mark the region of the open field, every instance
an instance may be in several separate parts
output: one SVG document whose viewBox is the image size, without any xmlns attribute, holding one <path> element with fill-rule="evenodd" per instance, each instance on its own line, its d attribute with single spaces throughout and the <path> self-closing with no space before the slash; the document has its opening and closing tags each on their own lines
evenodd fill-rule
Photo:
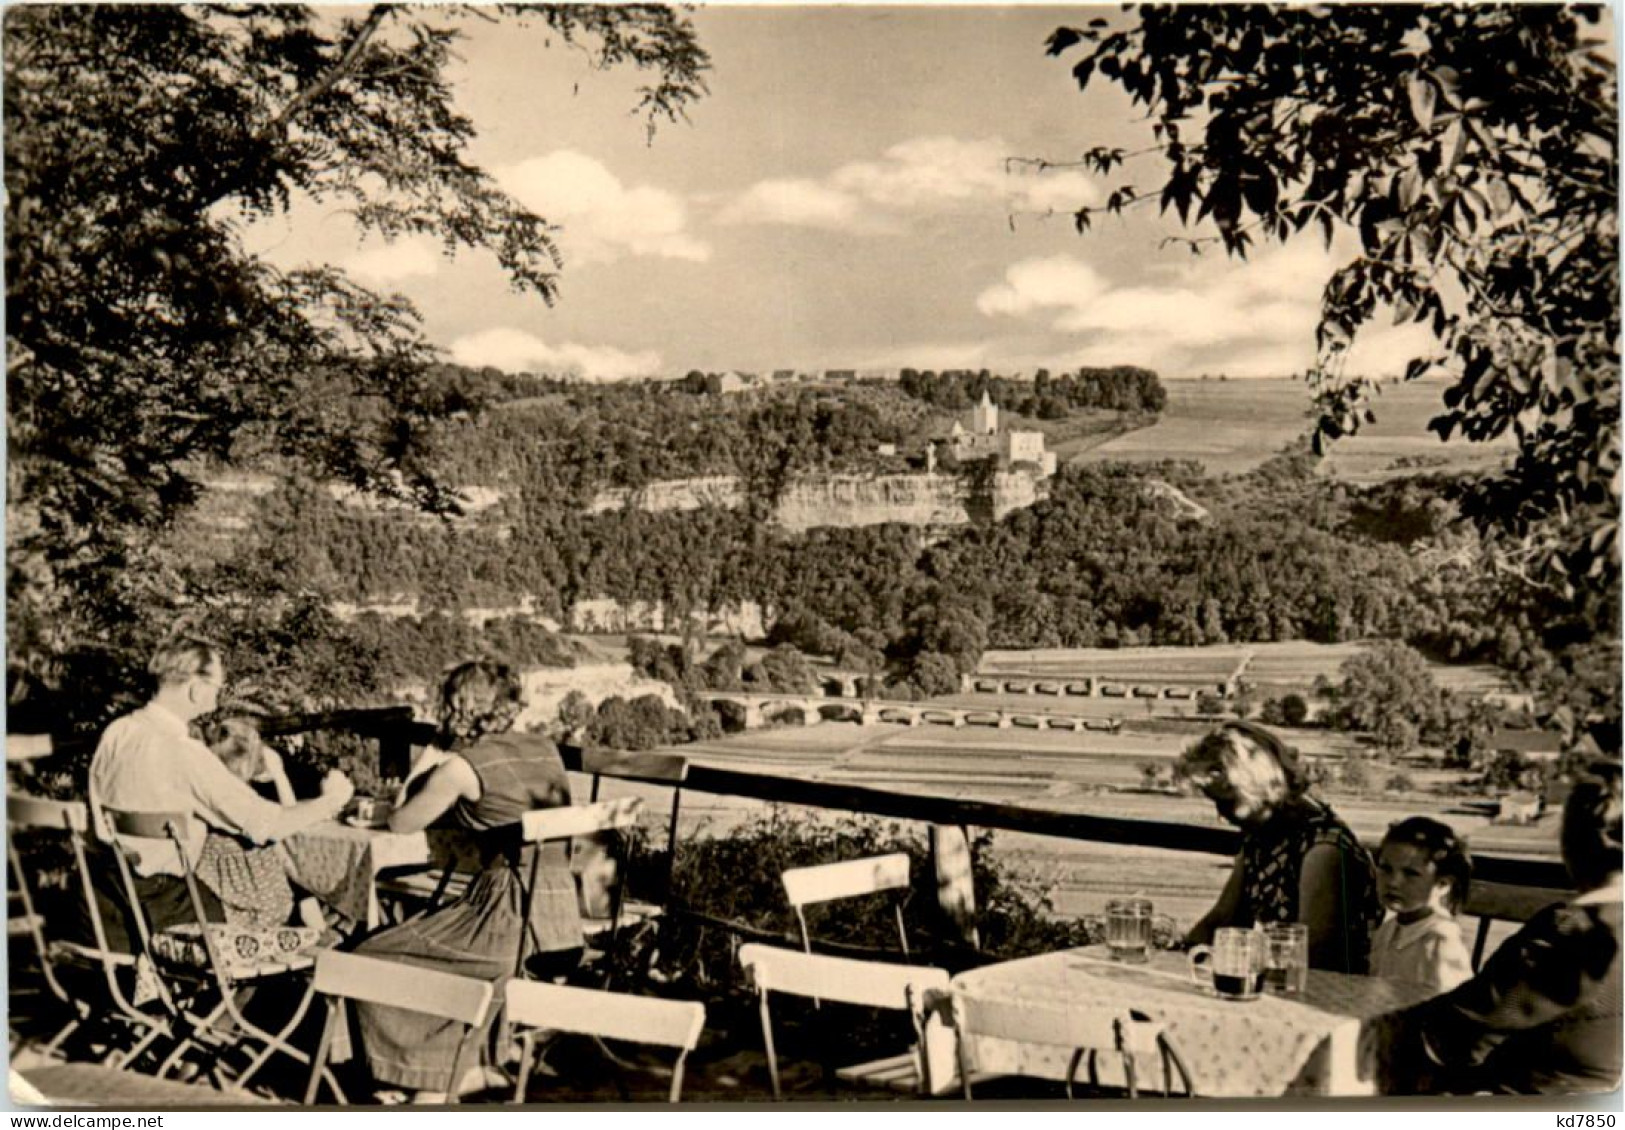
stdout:
<svg viewBox="0 0 1625 1130">
<path fill-rule="evenodd" d="M 1308 387 L 1298 379 L 1216 381 L 1164 380 L 1168 403 L 1157 423 L 1066 456 L 1069 462 L 1195 460 L 1202 463 L 1210 475 L 1236 474 L 1256 467 L 1310 427 L 1312 419 Z M 1366 482 L 1424 470 L 1439 471 L 1488 468 L 1504 458 L 1510 444 L 1478 445 L 1459 440 L 1446 444 L 1427 430 L 1427 421 L 1441 409 L 1442 381 L 1391 384 L 1373 403 L 1378 423 L 1366 427 L 1359 436 L 1338 441 L 1322 466 L 1322 472 L 1336 478 Z M 1406 469 L 1392 466 L 1401 457 L 1428 462 L 1426 467 Z"/>
</svg>

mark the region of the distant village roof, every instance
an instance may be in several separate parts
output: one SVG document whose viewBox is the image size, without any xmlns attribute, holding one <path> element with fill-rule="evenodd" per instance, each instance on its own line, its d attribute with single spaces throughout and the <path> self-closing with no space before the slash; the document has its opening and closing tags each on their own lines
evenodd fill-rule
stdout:
<svg viewBox="0 0 1625 1130">
<path fill-rule="evenodd" d="M 1525 729 L 1504 727 L 1492 732 L 1488 745 L 1498 751 L 1510 751 L 1522 753 L 1557 753 L 1561 751 L 1562 743 L 1561 735 L 1539 728 Z"/>
</svg>

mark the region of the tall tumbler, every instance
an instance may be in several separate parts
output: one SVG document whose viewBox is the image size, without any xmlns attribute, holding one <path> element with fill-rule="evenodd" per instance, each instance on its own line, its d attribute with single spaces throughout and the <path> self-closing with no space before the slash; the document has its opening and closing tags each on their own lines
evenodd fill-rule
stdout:
<svg viewBox="0 0 1625 1130">
<path fill-rule="evenodd" d="M 1152 942 L 1153 905 L 1150 899 L 1134 897 L 1109 900 L 1106 911 L 1107 943 L 1112 958 L 1121 962 L 1142 963 L 1147 961 Z"/>
</svg>

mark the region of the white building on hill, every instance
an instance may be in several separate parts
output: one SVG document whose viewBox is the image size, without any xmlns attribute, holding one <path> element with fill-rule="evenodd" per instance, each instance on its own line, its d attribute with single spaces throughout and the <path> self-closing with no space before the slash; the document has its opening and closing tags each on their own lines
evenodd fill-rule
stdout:
<svg viewBox="0 0 1625 1130">
<path fill-rule="evenodd" d="M 1046 440 L 1043 432 L 1000 430 L 999 410 L 986 392 L 965 420 L 956 420 L 946 442 L 960 462 L 995 456 L 1001 471 L 1007 471 L 1016 463 L 1034 464 L 1045 477 L 1055 474 L 1058 457 L 1046 449 Z"/>
</svg>

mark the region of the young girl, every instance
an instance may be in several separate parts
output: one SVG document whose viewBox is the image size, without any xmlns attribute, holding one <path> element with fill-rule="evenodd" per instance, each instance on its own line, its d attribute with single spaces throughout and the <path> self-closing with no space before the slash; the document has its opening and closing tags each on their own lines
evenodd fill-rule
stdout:
<svg viewBox="0 0 1625 1130">
<path fill-rule="evenodd" d="M 232 836 L 210 829 L 196 867 L 199 879 L 219 896 L 228 924 L 268 929 L 287 924 L 295 907 L 294 895 L 284 868 L 273 847 L 254 847 Z M 233 774 L 246 781 L 265 781 L 271 783 L 282 805 L 292 805 L 296 800 L 279 756 L 263 744 L 253 718 L 246 714 L 222 713 L 205 720 L 200 727 L 203 739 Z"/>
<path fill-rule="evenodd" d="M 1380 847 L 1377 864 L 1378 891 L 1383 907 L 1392 912 L 1372 936 L 1371 975 L 1429 985 L 1442 993 L 1472 977 L 1470 957 L 1453 914 L 1466 898 L 1472 866 L 1464 844 L 1447 825 L 1425 817 L 1413 817 L 1391 826 Z"/>
</svg>

